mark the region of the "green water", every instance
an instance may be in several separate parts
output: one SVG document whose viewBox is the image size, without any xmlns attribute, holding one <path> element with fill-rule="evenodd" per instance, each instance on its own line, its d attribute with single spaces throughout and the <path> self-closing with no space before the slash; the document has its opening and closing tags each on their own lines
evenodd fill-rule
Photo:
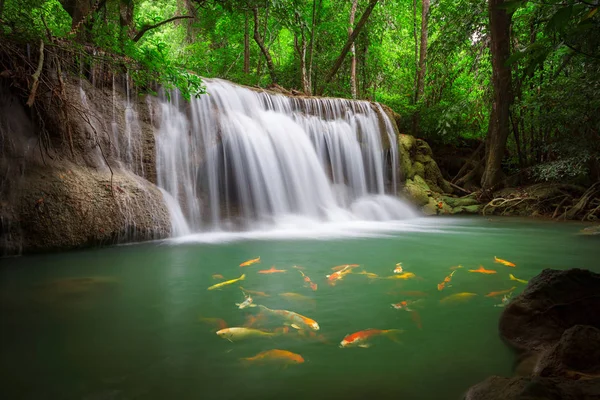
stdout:
<svg viewBox="0 0 600 400">
<path fill-rule="evenodd" d="M 0 366 L 0 396 L 5 399 L 307 399 L 362 399 L 372 395 L 380 399 L 459 399 L 467 388 L 490 375 L 512 375 L 513 354 L 497 336 L 500 298 L 487 298 L 484 294 L 517 286 L 516 295 L 525 285 L 508 280 L 508 273 L 527 280 L 547 267 L 558 268 L 581 267 L 599 271 L 600 246 L 597 239 L 575 235 L 582 225 L 494 218 L 430 220 L 422 232 L 387 232 L 385 237 L 321 240 L 254 240 L 217 244 L 188 243 L 184 244 L 155 243 L 0 260 L 1 341 Z M 248 275 L 242 287 L 271 294 L 266 298 L 254 296 L 254 302 L 271 308 L 292 310 L 318 321 L 323 342 L 290 334 L 231 343 L 219 337 L 201 317 L 222 318 L 230 326 L 239 326 L 259 308 L 238 309 L 235 305 L 244 299 L 238 284 L 210 292 L 206 288 L 218 282 L 210 275 L 221 274 L 227 279 L 238 278 L 242 270 Z M 381 276 L 390 276 L 397 261 L 418 277 L 408 280 L 370 280 L 364 275 L 350 275 L 333 287 L 327 285 L 325 277 L 336 264 L 356 263 Z M 283 349 L 302 355 L 307 362 L 285 368 L 270 366 L 243 366 L 238 359 L 271 349 Z M 369 328 L 404 330 L 399 344 L 382 337 L 369 348 L 338 348 L 344 335 Z M 427 293 L 414 307 L 421 317 L 422 330 L 406 311 L 392 309 L 391 303 L 415 299 L 402 291 L 421 291 Z M 479 295 L 464 303 L 440 304 L 440 298 L 459 292 L 473 292 Z M 452 277 L 452 286 L 440 292 L 435 287 L 458 264 L 465 266 Z M 277 294 L 290 291 L 313 298 L 316 303 L 288 301 Z M 299 264 L 318 287 L 317 292 L 303 286 L 302 276 L 290 266 Z M 81 285 L 63 279 L 76 277 L 108 277 Z M 262 263 L 241 269 L 238 263 L 260 255 Z M 516 269 L 493 263 L 494 255 L 518 264 Z M 269 275 L 256 273 L 273 265 L 289 272 Z M 481 265 L 498 273 L 490 275 L 466 272 Z M 278 320 L 267 320 L 266 330 L 278 326 Z"/>
</svg>

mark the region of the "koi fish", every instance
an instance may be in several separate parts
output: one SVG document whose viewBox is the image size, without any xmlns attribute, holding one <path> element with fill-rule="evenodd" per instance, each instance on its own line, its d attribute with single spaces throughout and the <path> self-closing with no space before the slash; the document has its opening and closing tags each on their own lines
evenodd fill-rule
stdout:
<svg viewBox="0 0 600 400">
<path fill-rule="evenodd" d="M 293 266 L 292 268 L 300 270 L 305 270 L 305 269 L 304 267 L 298 266 L 294 265 L 296 266 Z"/>
<path fill-rule="evenodd" d="M 352 272 L 350 265 L 346 265 L 344 268 L 331 274 L 326 276 L 328 280 L 328 284 L 332 286 L 334 286 L 338 280 L 343 280 L 344 276 Z"/>
<path fill-rule="evenodd" d="M 222 276 L 224 275 L 218 274 L 213 274 L 212 277 L 214 279 L 226 279 Z"/>
<path fill-rule="evenodd" d="M 402 273 L 403 271 L 402 263 L 397 263 L 395 269 L 394 268 L 393 273 L 398 274 Z"/>
<path fill-rule="evenodd" d="M 258 291 L 254 291 L 246 289 L 240 286 L 240 289 L 246 294 L 251 294 L 255 296 L 262 297 L 270 297 L 270 295 L 269 295 L 264 292 Z"/>
<path fill-rule="evenodd" d="M 274 349 L 261 352 L 252 357 L 242 358 L 239 360 L 245 363 L 262 365 L 269 364 L 280 365 L 284 367 L 285 369 L 288 365 L 304 363 L 304 359 L 301 355 L 285 350 Z"/>
<path fill-rule="evenodd" d="M 445 288 L 446 284 L 450 283 L 452 277 L 456 271 L 455 269 L 454 271 L 444 278 L 444 280 L 440 283 L 437 286 L 438 291 L 442 291 Z"/>
<path fill-rule="evenodd" d="M 360 266 L 359 264 L 344 264 L 346 265 L 341 265 L 331 268 L 331 270 L 335 272 L 348 268 L 356 268 Z"/>
<path fill-rule="evenodd" d="M 513 274 L 509 274 L 509 276 L 510 280 L 519 282 L 520 283 L 526 284 L 529 282 L 526 280 L 516 278 Z"/>
<path fill-rule="evenodd" d="M 517 287 L 513 287 L 511 288 L 506 290 L 498 291 L 491 292 L 485 295 L 485 297 L 495 297 L 509 293 L 515 290 L 516 288 Z"/>
<path fill-rule="evenodd" d="M 245 274 L 242 274 L 239 278 L 215 284 L 215 285 L 210 286 L 207 290 L 221 289 L 222 287 L 233 284 L 239 281 L 245 280 Z"/>
<path fill-rule="evenodd" d="M 397 329 L 382 330 L 378 329 L 367 329 L 362 331 L 356 332 L 352 334 L 346 335 L 341 342 L 340 345 L 341 348 L 352 347 L 356 347 L 367 348 L 372 345 L 368 342 L 374 337 L 379 336 L 383 336 L 388 337 L 391 341 L 399 342 L 397 336 L 404 331 Z"/>
<path fill-rule="evenodd" d="M 216 332 L 218 336 L 231 342 L 236 341 L 242 340 L 253 337 L 270 337 L 277 336 L 277 334 L 269 332 L 256 329 L 241 327 L 234 327 L 222 329 Z"/>
<path fill-rule="evenodd" d="M 502 299 L 501 304 L 493 305 L 496 307 L 505 307 L 510 302 L 511 294 L 506 294 L 508 295 L 504 295 Z"/>
<path fill-rule="evenodd" d="M 408 309 L 409 303 L 410 302 L 405 301 L 401 301 L 401 302 L 394 304 L 392 304 L 392 307 L 395 309 L 399 310 L 412 311 L 409 307 Z"/>
<path fill-rule="evenodd" d="M 516 264 L 513 263 L 496 257 L 495 255 L 494 257 L 494 261 L 495 263 L 499 263 L 504 265 L 508 267 L 516 267 Z"/>
<path fill-rule="evenodd" d="M 264 314 L 260 313 L 256 315 L 248 315 L 244 324 L 242 325 L 245 327 L 252 327 L 260 324 L 266 320 L 266 318 Z"/>
<path fill-rule="evenodd" d="M 450 267 L 450 270 L 456 270 L 464 267 L 461 265 L 459 265 L 457 266 Z"/>
<path fill-rule="evenodd" d="M 255 307 L 255 306 L 253 303 L 252 305 L 253 301 L 252 297 L 248 296 L 246 296 L 246 299 L 241 303 L 235 303 L 236 307 L 237 305 L 239 309 L 243 309 L 249 307 Z"/>
<path fill-rule="evenodd" d="M 248 260 L 240 264 L 240 267 L 246 267 L 256 263 L 260 263 L 260 257 L 257 258 Z"/>
<path fill-rule="evenodd" d="M 380 277 L 378 275 L 374 273 L 370 273 L 364 270 L 363 271 L 356 273 L 359 275 L 364 275 L 371 279 L 376 279 Z"/>
<path fill-rule="evenodd" d="M 279 296 L 285 298 L 286 300 L 304 302 L 311 303 L 313 306 L 317 304 L 316 303 L 315 299 L 299 294 L 290 292 L 289 292 L 285 292 L 287 293 L 280 293 Z"/>
<path fill-rule="evenodd" d="M 276 269 L 273 265 L 270 269 L 266 270 L 261 270 L 257 272 L 260 274 L 268 274 L 279 273 L 283 273 L 287 272 L 286 270 L 282 270 Z"/>
<path fill-rule="evenodd" d="M 307 286 L 311 288 L 314 291 L 316 291 L 318 287 L 318 285 L 312 282 L 310 278 L 311 277 L 309 277 L 301 271 L 298 272 L 302 275 L 302 276 L 305 283 L 304 286 L 307 287 Z"/>
<path fill-rule="evenodd" d="M 388 279 L 392 280 L 399 279 L 406 280 L 411 279 L 416 277 L 416 275 L 414 273 L 410 272 L 404 272 L 404 273 L 391 276 L 383 278 L 381 279 Z"/>
<path fill-rule="evenodd" d="M 448 296 L 441 299 L 439 303 L 444 304 L 467 301 L 478 294 L 473 293 L 463 292 L 459 293 Z"/>
<path fill-rule="evenodd" d="M 200 321 L 213 326 L 214 327 L 220 330 L 228 327 L 227 323 L 222 319 L 220 318 L 210 318 L 200 317 L 199 319 Z"/>
<path fill-rule="evenodd" d="M 319 330 L 319 326 L 317 322 L 309 318 L 294 312 L 285 310 L 272 310 L 262 305 L 258 306 L 268 314 L 274 315 L 288 321 L 294 329 L 311 329 L 317 331 Z"/>
<path fill-rule="evenodd" d="M 482 266 L 480 264 L 480 267 L 478 269 L 474 270 L 471 269 L 467 271 L 474 273 L 491 274 L 495 274 L 498 272 L 494 270 L 487 270 Z"/>
</svg>

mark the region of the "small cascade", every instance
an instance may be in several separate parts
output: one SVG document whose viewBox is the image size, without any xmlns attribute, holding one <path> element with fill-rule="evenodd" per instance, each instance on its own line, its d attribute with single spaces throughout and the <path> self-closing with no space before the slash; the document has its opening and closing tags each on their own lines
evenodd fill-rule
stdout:
<svg viewBox="0 0 600 400">
<path fill-rule="evenodd" d="M 157 136 L 157 163 L 158 183 L 176 202 L 166 202 L 181 208 L 170 213 L 184 216 L 186 225 L 177 227 L 175 220 L 173 229 L 179 233 L 238 228 L 275 225 L 291 216 L 321 221 L 394 220 L 414 217 L 415 213 L 406 203 L 388 194 L 397 192 L 398 157 L 395 134 L 392 123 L 380 106 L 369 102 L 327 98 L 310 98 L 290 97 L 252 90 L 222 80 L 206 79 L 207 94 L 183 103 L 175 93 L 163 101 L 160 130 Z"/>
</svg>

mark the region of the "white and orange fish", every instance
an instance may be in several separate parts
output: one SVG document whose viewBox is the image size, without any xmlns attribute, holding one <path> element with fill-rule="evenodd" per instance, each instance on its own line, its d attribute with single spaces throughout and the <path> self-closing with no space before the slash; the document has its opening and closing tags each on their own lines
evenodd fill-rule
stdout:
<svg viewBox="0 0 600 400">
<path fill-rule="evenodd" d="M 248 295 L 242 303 L 235 303 L 236 307 L 237 305 L 239 309 L 243 309 L 249 307 L 255 307 L 255 306 L 253 303 L 252 305 L 253 301 L 252 297 Z"/>
<path fill-rule="evenodd" d="M 402 263 L 397 263 L 395 269 L 392 271 L 396 274 L 399 274 L 403 272 L 403 270 Z"/>
<path fill-rule="evenodd" d="M 304 363 L 304 359 L 301 355 L 285 350 L 273 349 L 261 352 L 252 357 L 243 358 L 239 359 L 244 363 L 249 364 L 266 365 L 266 364 L 283 366 L 285 369 L 288 365 L 299 364 Z"/>
<path fill-rule="evenodd" d="M 284 270 L 276 269 L 273 265 L 270 269 L 266 270 L 259 270 L 258 273 L 261 274 L 266 274 L 281 273 L 285 273 L 288 271 Z"/>
<path fill-rule="evenodd" d="M 491 274 L 495 274 L 498 272 L 494 270 L 488 270 L 484 268 L 484 267 L 480 265 L 480 266 L 478 269 L 474 270 L 471 269 L 467 271 L 473 273 Z"/>
<path fill-rule="evenodd" d="M 304 285 L 305 287 L 309 287 L 314 291 L 316 291 L 318 287 L 319 286 L 315 283 L 311 281 L 310 277 L 300 270 L 299 271 L 299 272 L 302 276 L 305 283 Z"/>
<path fill-rule="evenodd" d="M 260 257 L 257 258 L 248 260 L 240 264 L 240 267 L 246 267 L 256 263 L 260 263 Z"/>
<path fill-rule="evenodd" d="M 276 336 L 279 334 L 261 330 L 243 327 L 233 327 L 222 329 L 216 332 L 218 336 L 231 342 L 242 340 L 249 338 L 256 337 L 271 337 Z"/>
<path fill-rule="evenodd" d="M 353 269 L 351 268 L 356 268 L 360 266 L 359 264 L 346 264 L 344 265 L 339 265 L 331 268 L 331 270 L 335 272 L 348 268 Z"/>
<path fill-rule="evenodd" d="M 383 336 L 388 337 L 391 341 L 399 342 L 398 337 L 404 331 L 397 329 L 382 330 L 378 329 L 366 329 L 352 334 L 346 335 L 340 344 L 340 348 L 352 347 L 356 347 L 367 348 L 371 346 L 370 340 L 375 337 L 379 336 Z"/>
<path fill-rule="evenodd" d="M 352 273 L 351 265 L 346 265 L 344 268 L 331 274 L 326 276 L 328 280 L 328 284 L 332 286 L 334 286 L 337 282 L 338 281 L 343 279 L 345 275 Z"/>
<path fill-rule="evenodd" d="M 409 309 L 409 305 L 419 302 L 421 300 L 416 300 L 412 301 L 402 301 L 398 303 L 394 304 L 392 304 L 392 307 L 398 310 L 403 310 L 408 312 L 411 314 L 411 318 L 415 323 L 419 329 L 422 329 L 422 324 L 420 314 L 416 311 L 410 308 Z"/>
<path fill-rule="evenodd" d="M 498 258 L 495 255 L 494 257 L 494 262 L 502 264 L 508 267 L 516 267 L 516 264 L 513 263 L 509 261 Z"/>
<path fill-rule="evenodd" d="M 442 291 L 446 286 L 448 284 L 451 282 L 452 277 L 456 271 L 457 270 L 455 270 L 446 277 L 445 277 L 443 281 L 437 285 L 437 287 L 438 291 Z"/>
<path fill-rule="evenodd" d="M 321 328 L 316 321 L 304 316 L 294 312 L 285 310 L 273 310 L 266 307 L 262 305 L 258 305 L 265 313 L 276 316 L 285 320 L 295 329 L 311 329 L 317 331 Z"/>
</svg>

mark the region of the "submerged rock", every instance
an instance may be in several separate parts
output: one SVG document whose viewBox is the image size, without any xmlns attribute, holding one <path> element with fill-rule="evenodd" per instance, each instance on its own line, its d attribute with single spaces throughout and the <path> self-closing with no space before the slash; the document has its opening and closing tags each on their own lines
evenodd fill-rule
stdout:
<svg viewBox="0 0 600 400">
<path fill-rule="evenodd" d="M 585 235 L 590 236 L 600 235 L 600 225 L 595 225 L 593 226 L 587 227 L 581 230 L 580 233 L 581 235 Z"/>
</svg>

